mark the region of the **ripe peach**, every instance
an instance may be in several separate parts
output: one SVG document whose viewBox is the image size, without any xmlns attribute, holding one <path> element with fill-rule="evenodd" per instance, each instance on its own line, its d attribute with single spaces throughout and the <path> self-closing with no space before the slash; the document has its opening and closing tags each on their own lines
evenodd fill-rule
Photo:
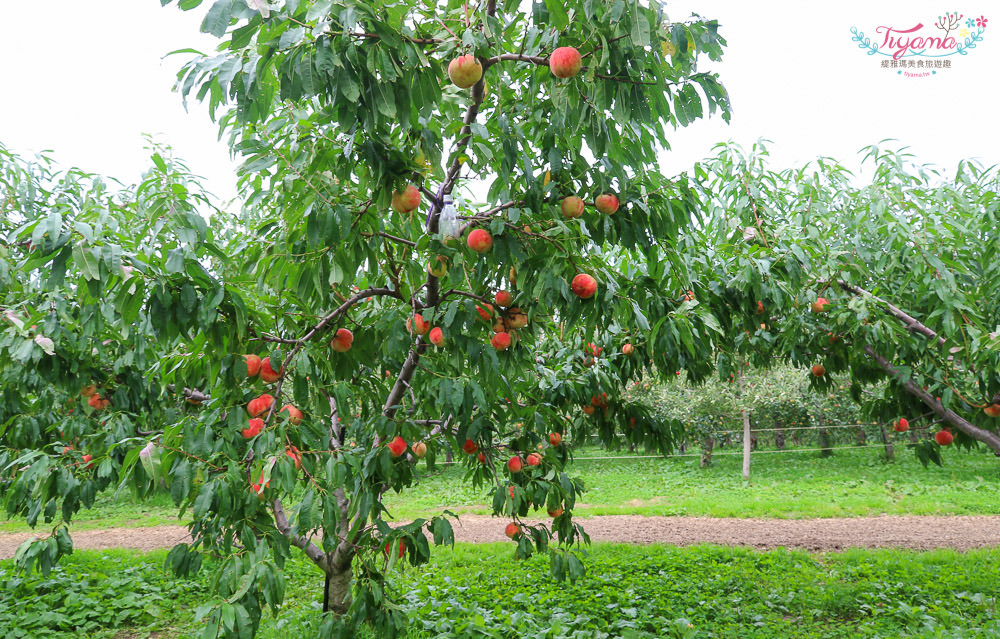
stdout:
<svg viewBox="0 0 1000 639">
<path fill-rule="evenodd" d="M 298 408 L 291 404 L 287 404 L 280 409 L 279 413 L 287 411 L 289 418 L 289 422 L 294 425 L 298 425 L 303 420 L 303 413 Z"/>
<path fill-rule="evenodd" d="M 633 346 L 629 343 L 627 343 L 622 346 L 622 353 L 626 355 L 631 355 L 633 351 Z"/>
<path fill-rule="evenodd" d="M 494 313 L 494 309 L 492 305 L 486 304 L 485 306 L 481 305 L 477 305 L 476 308 L 478 314 L 483 321 L 491 321 Z"/>
<path fill-rule="evenodd" d="M 588 299 L 594 296 L 597 291 L 597 281 L 591 276 L 584 273 L 580 273 L 574 277 L 571 283 L 572 292 L 582 299 Z"/>
<path fill-rule="evenodd" d="M 449 77 L 454 84 L 461 88 L 468 88 L 476 84 L 483 77 L 483 66 L 475 56 L 471 55 L 462 55 L 453 59 L 449 64 L 448 71 Z"/>
<path fill-rule="evenodd" d="M 561 433 L 555 432 L 549 433 L 549 441 L 552 446 L 559 446 L 562 441 L 562 437 Z"/>
<path fill-rule="evenodd" d="M 897 432 L 906 432 L 909 427 L 909 421 L 905 418 L 901 418 L 894 423 L 894 430 Z"/>
<path fill-rule="evenodd" d="M 595 411 L 595 407 L 591 405 L 585 405 L 583 408 L 583 412 L 587 415 L 593 415 Z"/>
<path fill-rule="evenodd" d="M 829 302 L 826 298 L 820 297 L 816 301 L 811 304 L 811 308 L 812 312 L 817 313 L 821 313 L 825 312 Z"/>
<path fill-rule="evenodd" d="M 417 442 L 411 447 L 413 453 L 415 457 L 420 458 L 424 458 L 427 452 L 427 447 L 425 443 L 421 442 Z"/>
<path fill-rule="evenodd" d="M 528 321 L 527 315 L 519 307 L 513 307 L 508 312 L 505 319 L 505 324 L 511 329 L 519 329 L 523 328 L 527 325 Z"/>
<path fill-rule="evenodd" d="M 501 307 L 505 308 L 510 306 L 513 302 L 513 298 L 512 294 L 505 290 L 501 290 L 496 293 L 495 298 L 495 302 Z"/>
<path fill-rule="evenodd" d="M 301 453 L 298 448 L 292 445 L 286 446 L 285 454 L 294 461 L 296 470 L 300 470 L 302 467 L 301 461 L 302 461 Z"/>
<path fill-rule="evenodd" d="M 538 453 L 532 453 L 527 456 L 526 461 L 527 465 L 532 467 L 540 465 L 542 458 Z"/>
<path fill-rule="evenodd" d="M 946 430 L 942 430 L 935 434 L 935 439 L 937 443 L 941 446 L 947 446 L 952 444 L 954 439 L 953 435 L 950 431 Z"/>
<path fill-rule="evenodd" d="M 521 528 L 517 523 L 512 522 L 507 524 L 505 528 L 505 535 L 512 539 L 513 539 L 520 535 L 522 531 Z"/>
<path fill-rule="evenodd" d="M 601 213 L 610 215 L 615 213 L 619 207 L 619 200 L 614 194 L 601 194 L 595 200 L 595 206 Z"/>
<path fill-rule="evenodd" d="M 431 329 L 428 337 L 430 342 L 434 345 L 439 347 L 444 345 L 444 338 L 442 329 L 440 327 L 436 327 Z"/>
<path fill-rule="evenodd" d="M 331 349 L 337 352 L 345 352 L 351 349 L 354 337 L 352 332 L 345 328 L 339 328 L 330 343 Z"/>
<path fill-rule="evenodd" d="M 547 512 L 551 518 L 555 518 L 559 516 L 565 511 L 560 507 L 553 509 L 548 509 Z"/>
<path fill-rule="evenodd" d="M 523 467 L 523 464 L 520 458 L 516 456 L 509 459 L 506 465 L 509 471 L 513 474 L 520 473 Z"/>
<path fill-rule="evenodd" d="M 389 442 L 388 446 L 390 453 L 393 458 L 398 458 L 405 452 L 407 445 L 404 439 L 397 435 L 394 439 Z"/>
<path fill-rule="evenodd" d="M 257 417 L 270 409 L 274 401 L 274 396 L 265 393 L 250 401 L 247 406 L 247 410 L 250 417 Z"/>
<path fill-rule="evenodd" d="M 583 200 L 577 196 L 568 196 L 563 199 L 560 206 L 560 209 L 563 216 L 569 219 L 578 218 L 584 213 L 585 205 Z"/>
<path fill-rule="evenodd" d="M 467 245 L 473 250 L 479 253 L 484 253 L 489 251 L 492 247 L 493 239 L 490 233 L 484 229 L 473 229 L 467 237 Z"/>
<path fill-rule="evenodd" d="M 1000 404 L 991 404 L 983 409 L 985 414 L 989 416 L 994 418 L 1000 416 Z"/>
<path fill-rule="evenodd" d="M 261 379 L 267 383 L 274 383 L 280 378 L 284 371 L 283 367 L 277 372 L 272 368 L 269 357 L 261 360 L 261 363 L 259 373 Z"/>
<path fill-rule="evenodd" d="M 398 540 L 398 558 L 402 558 L 404 556 L 406 548 L 405 540 Z M 384 553 L 389 556 L 391 549 L 391 542 L 387 542 L 384 548 Z"/>
<path fill-rule="evenodd" d="M 84 397 L 88 397 L 88 398 L 92 396 L 96 393 L 97 389 L 96 385 L 90 384 L 81 388 L 80 395 Z"/>
<path fill-rule="evenodd" d="M 411 319 L 407 319 L 406 323 L 407 331 L 418 335 L 422 335 L 426 334 L 430 327 L 429 323 L 419 314 L 414 314 Z"/>
<path fill-rule="evenodd" d="M 511 335 L 506 332 L 497 332 L 491 340 L 491 343 L 496 350 L 501 351 L 508 349 L 511 344 Z"/>
<path fill-rule="evenodd" d="M 811 371 L 812 375 L 816 377 L 823 377 L 826 372 L 825 366 L 821 364 L 816 364 L 812 366 Z"/>
<path fill-rule="evenodd" d="M 264 429 L 265 425 L 264 421 L 259 418 L 252 418 L 248 420 L 248 426 L 240 431 L 244 438 L 249 439 L 256 436 Z"/>
<path fill-rule="evenodd" d="M 762 314 L 765 312 L 765 308 L 763 302 L 761 301 L 757 301 L 756 309 L 756 313 L 758 314 Z"/>
<path fill-rule="evenodd" d="M 550 70 L 556 77 L 561 79 L 570 78 L 578 74 L 582 66 L 582 56 L 576 48 L 572 47 L 559 47 L 554 50 L 550 56 L 549 61 Z"/>
<path fill-rule="evenodd" d="M 265 498 L 263 493 L 265 489 L 269 488 L 270 481 L 264 482 L 264 474 L 262 470 L 260 481 L 258 482 L 251 483 L 251 491 L 258 495 L 258 498 L 262 500 Z"/>
<path fill-rule="evenodd" d="M 397 212 L 403 214 L 409 213 L 418 208 L 421 201 L 421 194 L 418 188 L 413 185 L 407 185 L 402 192 L 394 191 L 391 201 L 392 208 Z"/>
<path fill-rule="evenodd" d="M 461 449 L 467 454 L 475 454 L 478 450 L 478 446 L 476 442 L 470 439 L 466 439 Z"/>
<path fill-rule="evenodd" d="M 243 356 L 247 365 L 247 376 L 248 378 L 257 376 L 261 369 L 262 362 L 258 355 L 250 354 Z"/>
</svg>

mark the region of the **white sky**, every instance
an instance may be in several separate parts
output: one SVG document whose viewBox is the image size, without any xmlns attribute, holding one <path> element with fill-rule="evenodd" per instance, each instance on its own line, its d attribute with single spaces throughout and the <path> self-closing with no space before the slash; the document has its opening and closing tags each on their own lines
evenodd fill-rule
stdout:
<svg viewBox="0 0 1000 639">
<path fill-rule="evenodd" d="M 671 18 L 681 19 L 693 11 L 720 20 L 720 32 L 728 41 L 723 64 L 713 65 L 730 93 L 735 111 L 729 127 L 717 117 L 678 131 L 672 138 L 673 151 L 664 157 L 663 171 L 676 174 L 710 153 L 714 143 L 731 139 L 747 147 L 760 137 L 769 138 L 774 167 L 795 166 L 823 154 L 855 167 L 859 148 L 886 138 L 899 139 L 923 161 L 951 169 L 961 158 L 978 158 L 986 164 L 1000 163 L 1000 128 L 995 111 L 1000 89 L 1000 6 L 989 0 L 951 3 L 950 9 L 974 18 L 983 15 L 989 20 L 983 42 L 966 56 L 950 56 L 953 67 L 928 78 L 908 78 L 878 67 L 884 56 L 868 56 L 851 41 L 852 25 L 876 40 L 875 27 L 885 24 L 904 29 L 922 21 L 929 30 L 944 7 L 939 0 L 843 0 L 835 2 L 716 0 L 667 2 Z M 168 51 L 190 47 L 210 52 L 216 40 L 197 31 L 207 0 L 199 11 L 183 13 L 174 6 L 161 8 L 157 0 L 52 0 L 23 2 L 0 0 L 0 142 L 22 155 L 50 148 L 59 162 L 134 183 L 149 164 L 143 134 L 148 132 L 172 147 L 218 196 L 231 197 L 235 194 L 234 166 L 204 107 L 196 103 L 185 114 L 179 96 L 171 91 L 175 73 L 185 56 L 162 58 Z"/>
</svg>

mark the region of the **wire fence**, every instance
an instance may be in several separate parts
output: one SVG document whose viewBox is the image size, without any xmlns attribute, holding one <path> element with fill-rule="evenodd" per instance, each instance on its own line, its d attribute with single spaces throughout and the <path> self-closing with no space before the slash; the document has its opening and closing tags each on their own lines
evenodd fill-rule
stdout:
<svg viewBox="0 0 1000 639">
<path fill-rule="evenodd" d="M 853 450 L 876 448 L 884 448 L 885 444 L 873 444 L 869 445 L 856 445 L 821 448 L 794 448 L 779 450 L 759 450 L 751 451 L 751 455 L 768 454 L 812 452 L 830 451 L 846 449 Z M 682 454 L 653 455 L 594 456 L 583 457 L 579 456 L 574 457 L 574 461 L 608 460 L 625 459 L 649 459 L 682 458 L 701 457 L 702 453 L 684 453 Z M 723 456 L 744 456 L 744 451 L 722 452 L 713 451 L 710 457 Z"/>
<path fill-rule="evenodd" d="M 868 424 L 845 424 L 841 425 L 835 424 L 820 426 L 789 427 L 779 428 L 753 428 L 751 432 L 786 431 L 813 430 L 827 430 L 837 428 L 846 428 L 857 429 L 867 427 L 873 427 L 884 426 L 883 424 L 873 423 Z M 743 429 L 738 430 L 722 431 L 716 431 L 716 434 L 743 434 Z"/>
<path fill-rule="evenodd" d="M 844 445 L 831 445 L 812 448 L 783 448 L 762 450 L 755 447 L 749 451 L 750 456 L 763 455 L 821 452 L 830 454 L 838 450 L 886 449 L 896 444 L 905 444 L 901 441 L 895 442 L 891 440 L 874 444 L 860 443 Z M 688 458 L 712 458 L 720 456 L 745 456 L 747 450 L 721 451 L 713 447 L 710 451 L 656 455 L 618 455 L 575 457 L 574 461 L 615 460 Z M 837 429 L 850 429 L 855 431 L 866 428 L 891 428 L 891 424 L 875 423 L 853 423 L 849 424 L 830 424 L 822 426 L 812 426 L 773 428 L 755 428 L 751 430 L 751 436 L 757 433 L 771 432 L 832 430 Z M 745 431 L 740 430 L 716 431 L 712 433 L 713 439 L 732 434 L 743 435 Z M 916 425 L 914 429 L 921 429 Z"/>
</svg>

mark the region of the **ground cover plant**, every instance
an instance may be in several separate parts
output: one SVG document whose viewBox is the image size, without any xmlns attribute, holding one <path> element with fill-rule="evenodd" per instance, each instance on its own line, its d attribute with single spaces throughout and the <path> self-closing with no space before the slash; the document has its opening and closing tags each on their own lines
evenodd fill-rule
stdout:
<svg viewBox="0 0 1000 639">
<path fill-rule="evenodd" d="M 766 552 L 708 546 L 679 547 L 595 544 L 586 560 L 595 568 L 570 589 L 551 577 L 545 557 L 513 562 L 505 544 L 463 545 L 438 553 L 426 566 L 403 569 L 395 583 L 410 623 L 401 637 L 501 637 L 590 638 L 609 637 L 713 639 L 730 637 L 820 639 L 843 637 L 991 637 L 1000 631 L 999 586 L 994 576 L 1000 571 L 1000 550 L 918 552 L 887 550 L 816 554 L 778 550 Z M 0 610 L 0 637 L 7 639 L 42 636 L 103 639 L 152 636 L 161 639 L 201 637 L 203 626 L 193 616 L 210 589 L 207 574 L 193 580 L 176 580 L 163 569 L 166 551 L 133 558 L 121 552 L 105 553 L 82 551 L 68 558 L 48 576 L 15 577 L 12 561 L 0 561 L 0 584 L 17 594 L 23 605 Z M 316 636 L 318 599 L 306 580 L 310 566 L 295 558 L 286 567 L 290 585 L 280 614 L 263 620 L 258 636 L 274 639 L 290 636 Z M 361 628 L 359 638 L 372 637 L 370 628 Z"/>
</svg>

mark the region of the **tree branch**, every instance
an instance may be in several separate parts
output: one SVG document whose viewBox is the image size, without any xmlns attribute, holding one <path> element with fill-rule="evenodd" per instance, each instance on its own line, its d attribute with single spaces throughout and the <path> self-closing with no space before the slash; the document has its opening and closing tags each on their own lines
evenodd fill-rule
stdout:
<svg viewBox="0 0 1000 639">
<path fill-rule="evenodd" d="M 872 345 L 866 344 L 863 350 L 872 360 L 909 393 L 922 401 L 936 415 L 942 420 L 975 439 L 984 443 L 1000 457 L 1000 436 L 994 433 L 976 426 L 956 413 L 947 408 L 919 386 L 911 379 L 904 380 L 904 376 L 884 357 L 876 352 Z"/>
<path fill-rule="evenodd" d="M 274 499 L 271 504 L 276 526 L 279 532 L 283 535 L 294 545 L 302 549 L 309 558 L 318 566 L 326 572 L 329 568 L 328 558 L 322 550 L 307 538 L 293 533 L 280 499 Z"/>
<path fill-rule="evenodd" d="M 443 300 L 452 295 L 464 296 L 484 303 L 490 303 L 489 299 L 475 294 L 457 289 L 449 289 L 449 290 L 441 294 L 441 299 Z"/>
<path fill-rule="evenodd" d="M 889 302 L 861 288 L 840 280 L 837 281 L 838 285 L 844 290 L 848 291 L 857 295 L 867 297 L 876 301 L 885 306 L 889 313 L 903 323 L 909 331 L 921 334 L 933 340 L 937 341 L 938 345 L 943 346 L 946 344 L 946 340 L 931 329 L 911 316 Z"/>
<path fill-rule="evenodd" d="M 361 235 L 367 237 L 380 236 L 395 242 L 399 243 L 404 244 L 410 247 L 415 247 L 416 243 L 412 241 L 383 232 L 371 233 L 365 232 L 361 232 Z"/>
</svg>

